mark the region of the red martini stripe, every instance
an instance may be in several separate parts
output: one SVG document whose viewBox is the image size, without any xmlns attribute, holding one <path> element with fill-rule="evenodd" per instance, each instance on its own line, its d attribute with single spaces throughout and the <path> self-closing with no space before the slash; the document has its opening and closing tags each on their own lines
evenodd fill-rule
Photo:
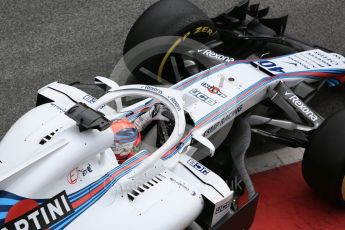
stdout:
<svg viewBox="0 0 345 230">
<path fill-rule="evenodd" d="M 146 155 L 145 155 L 128 165 L 120 170 L 116 172 L 106 179 L 102 184 L 95 188 L 89 193 L 72 203 L 72 207 L 75 208 L 77 208 L 84 203 L 90 199 L 94 196 L 104 188 L 110 183 L 111 183 L 114 178 L 126 170 L 139 163 L 150 155 L 150 154 Z"/>
</svg>

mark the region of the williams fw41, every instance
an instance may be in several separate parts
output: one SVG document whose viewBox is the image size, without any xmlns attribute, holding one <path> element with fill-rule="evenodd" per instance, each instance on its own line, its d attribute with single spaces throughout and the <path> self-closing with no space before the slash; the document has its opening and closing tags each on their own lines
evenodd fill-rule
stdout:
<svg viewBox="0 0 345 230">
<path fill-rule="evenodd" d="M 304 178 L 320 197 L 340 206 L 345 205 L 345 152 L 345 109 L 325 118 L 309 106 L 314 97 L 326 86 L 341 85 L 345 78 L 345 59 L 342 55 L 294 39 L 284 33 L 287 17 L 272 19 L 265 17 L 269 10 L 245 2 L 212 19 L 190 2 L 183 0 L 161 0 L 145 11 L 134 24 L 125 41 L 123 62 L 130 72 L 119 71 L 116 66 L 111 78 L 96 77 L 94 89 L 82 84 L 65 84 L 54 82 L 38 90 L 37 105 L 14 124 L 0 143 L 0 230 L 25 229 L 172 229 L 248 229 L 253 221 L 259 196 L 246 169 L 245 159 L 252 137 L 275 141 L 286 146 L 306 148 L 302 166 Z M 238 202 L 240 198 L 247 202 Z"/>
</svg>

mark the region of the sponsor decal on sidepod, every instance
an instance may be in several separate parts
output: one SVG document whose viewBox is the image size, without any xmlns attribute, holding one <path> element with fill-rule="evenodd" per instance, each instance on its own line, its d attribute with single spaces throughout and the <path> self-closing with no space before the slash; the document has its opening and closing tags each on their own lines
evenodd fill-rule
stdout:
<svg viewBox="0 0 345 230">
<path fill-rule="evenodd" d="M 62 219 L 72 212 L 75 211 L 74 210 L 69 201 L 67 195 L 65 191 L 63 191 L 52 198 L 39 205 L 38 205 L 29 211 L 10 220 L 5 222 L 3 226 L 1 226 L 1 230 L 16 230 L 39 229 L 46 229 L 58 221 Z M 20 205 L 21 204 L 17 204 L 13 207 Z M 29 201 L 25 200 L 21 202 Z M 22 211 L 21 209 L 16 211 Z"/>
</svg>

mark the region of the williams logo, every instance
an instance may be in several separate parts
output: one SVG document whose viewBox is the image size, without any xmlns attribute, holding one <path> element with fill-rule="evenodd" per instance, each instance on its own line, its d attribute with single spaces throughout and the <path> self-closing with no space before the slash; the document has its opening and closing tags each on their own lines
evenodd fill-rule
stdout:
<svg viewBox="0 0 345 230">
<path fill-rule="evenodd" d="M 318 120 L 318 116 L 310 109 L 295 95 L 293 93 L 285 92 L 285 96 L 291 95 L 293 95 L 288 97 L 288 98 L 293 105 L 295 106 L 311 120 L 314 122 Z"/>
<path fill-rule="evenodd" d="M 218 87 L 212 86 L 204 82 L 200 84 L 207 89 L 208 89 L 209 92 L 213 94 L 215 94 L 223 98 L 226 98 L 227 96 L 226 94 L 222 93 L 220 89 Z"/>
<path fill-rule="evenodd" d="M 57 195 L 41 204 L 37 206 L 31 210 L 7 222 L 2 226 L 0 228 L 2 230 L 12 230 L 43 229 L 47 229 L 55 223 L 62 219 L 74 211 L 68 199 L 67 195 L 65 190 Z M 12 209 L 18 205 L 13 205 Z"/>
</svg>

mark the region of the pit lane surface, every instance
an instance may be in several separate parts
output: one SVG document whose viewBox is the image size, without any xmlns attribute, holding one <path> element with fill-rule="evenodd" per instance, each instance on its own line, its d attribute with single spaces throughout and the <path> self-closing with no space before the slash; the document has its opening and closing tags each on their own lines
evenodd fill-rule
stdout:
<svg viewBox="0 0 345 230">
<path fill-rule="evenodd" d="M 31 1 L 3 0 L 0 3 L 0 126 L 0 139 L 16 120 L 35 105 L 36 93 L 39 88 L 53 81 L 68 82 L 80 81 L 89 82 L 97 75 L 109 76 L 116 62 L 121 57 L 123 44 L 127 33 L 135 20 L 154 0 L 137 1 L 127 0 L 70 1 L 64 0 Z M 341 54 L 345 54 L 344 32 L 345 28 L 345 17 L 342 0 L 325 1 L 269 0 L 261 0 L 262 5 L 271 7 L 270 16 L 274 17 L 289 13 L 290 17 L 287 32 L 308 42 L 323 46 Z M 325 89 L 319 97 L 315 99 L 313 103 L 321 113 L 327 115 L 340 108 L 345 107 L 344 92 L 343 88 L 335 91 Z M 191 0 L 197 5 L 208 13 L 211 17 L 234 5 L 237 1 L 216 0 L 212 1 L 200 0 Z"/>
</svg>

